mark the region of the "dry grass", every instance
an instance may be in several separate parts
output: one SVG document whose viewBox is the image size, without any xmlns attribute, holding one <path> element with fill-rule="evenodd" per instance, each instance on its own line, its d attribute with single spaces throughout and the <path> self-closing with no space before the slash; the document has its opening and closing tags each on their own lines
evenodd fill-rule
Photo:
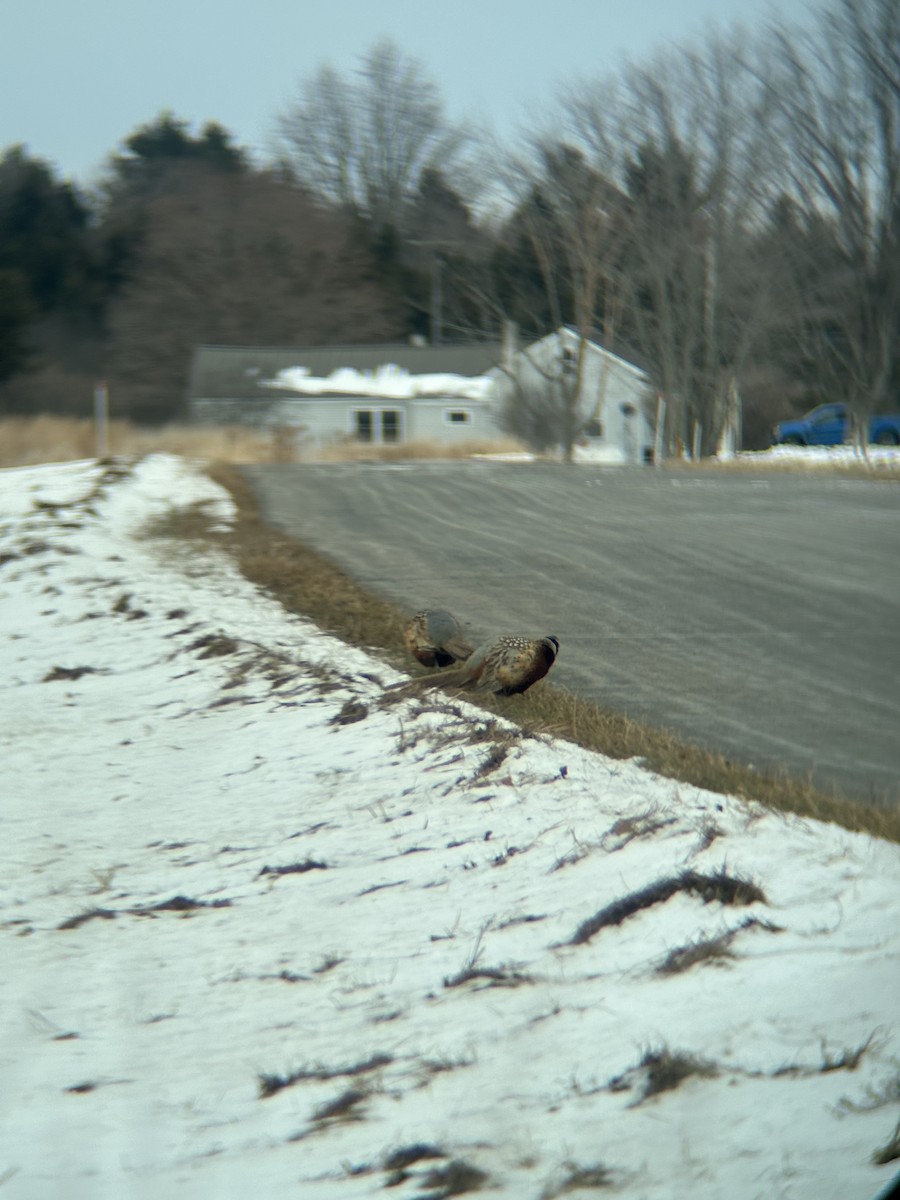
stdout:
<svg viewBox="0 0 900 1200">
<path fill-rule="evenodd" d="M 783 474 L 820 475 L 837 475 L 843 478 L 856 478 L 880 481 L 900 482 L 900 452 L 872 446 L 869 461 L 854 453 L 819 454 L 814 448 L 806 458 L 800 453 L 781 456 L 764 451 L 743 453 L 731 459 L 706 458 L 694 461 L 674 457 L 665 459 L 664 466 L 667 470 L 704 473 L 729 473 L 770 472 Z"/>
<path fill-rule="evenodd" d="M 640 758 L 650 770 L 673 780 L 761 803 L 773 809 L 819 819 L 900 842 L 900 811 L 889 796 L 881 806 L 868 805 L 815 787 L 807 780 L 753 770 L 678 738 L 673 732 L 642 724 L 542 681 L 524 695 L 506 698 L 483 695 L 465 697 L 487 711 L 510 718 L 528 733 L 549 733 L 616 759 Z M 202 510 L 173 518 L 166 533 L 190 538 L 210 536 L 232 552 L 245 576 L 262 587 L 291 610 L 309 617 L 325 630 L 346 641 L 373 650 L 405 671 L 409 668 L 402 635 L 408 614 L 364 589 L 321 554 L 268 527 L 262 520 L 251 486 L 236 468 L 223 463 L 210 469 L 213 479 L 231 493 L 239 512 L 232 532 L 208 534 L 209 522 Z"/>
<path fill-rule="evenodd" d="M 900 1159 L 900 1122 L 899 1120 L 893 1132 L 884 1145 L 876 1149 L 872 1157 L 872 1162 L 876 1165 L 885 1165 L 890 1162 Z"/>
<path fill-rule="evenodd" d="M 391 1152 L 386 1155 L 383 1165 L 385 1170 L 402 1170 L 424 1159 L 438 1159 L 448 1157 L 442 1148 L 428 1143 L 414 1143 Z"/>
<path fill-rule="evenodd" d="M 722 904 L 739 906 L 766 902 L 765 895 L 755 883 L 729 874 L 724 867 L 715 874 L 707 875 L 691 870 L 684 871 L 679 876 L 664 878 L 609 904 L 593 916 L 582 922 L 566 945 L 584 945 L 603 929 L 619 925 L 624 921 L 647 908 L 665 902 L 678 892 L 699 896 L 705 904 L 716 900 Z"/>
<path fill-rule="evenodd" d="M 420 1200 L 439 1200 L 481 1190 L 489 1183 L 489 1177 L 485 1172 L 464 1160 L 453 1159 L 444 1166 L 436 1167 L 427 1171 L 421 1181 L 423 1187 L 430 1189 L 427 1193 L 420 1193 Z"/>
<path fill-rule="evenodd" d="M 378 1053 L 353 1065 L 330 1068 L 319 1065 L 301 1068 L 293 1071 L 279 1074 L 269 1073 L 260 1073 L 258 1077 L 258 1093 L 260 1099 L 266 1099 L 300 1082 L 311 1081 L 328 1081 L 343 1077 L 357 1077 L 375 1071 L 391 1064 L 394 1060 L 391 1054 Z"/>
<path fill-rule="evenodd" d="M 522 453 L 522 444 L 506 438 L 493 441 L 468 441 L 449 446 L 436 441 L 408 442 L 392 446 L 372 446 L 346 441 L 316 449 L 304 446 L 293 430 L 285 426 L 267 430 L 240 426 L 207 426 L 175 424 L 158 427 L 143 427 L 121 419 L 109 421 L 106 451 L 109 455 L 130 456 L 161 452 L 231 464 L 306 461 L 348 462 L 367 461 L 394 461 L 437 458 L 456 459 L 489 453 Z M 0 468 L 90 458 L 100 453 L 93 419 L 46 415 L 34 417 L 7 417 L 0 420 Z"/>
<path fill-rule="evenodd" d="M 639 1065 L 646 1073 L 640 1096 L 635 1103 L 639 1104 L 656 1095 L 676 1089 L 686 1080 L 693 1077 L 706 1078 L 714 1078 L 718 1073 L 716 1066 L 692 1054 L 668 1050 L 665 1046 L 658 1049 L 648 1049 L 643 1055 Z"/>
<path fill-rule="evenodd" d="M 530 730 L 545 730 L 617 759 L 639 758 L 649 769 L 665 777 L 716 792 L 759 802 L 770 808 L 830 822 L 900 842 L 900 812 L 896 796 L 876 796 L 877 806 L 847 798 L 835 790 L 819 789 L 808 780 L 781 772 L 756 771 L 701 746 L 682 740 L 669 730 L 644 725 L 555 687 L 538 685 L 525 696 L 506 701 L 506 713 Z"/>
<path fill-rule="evenodd" d="M 614 1187 L 614 1176 L 602 1165 L 585 1166 L 569 1161 L 563 1165 L 564 1176 L 558 1183 L 549 1185 L 541 1192 L 539 1200 L 555 1200 L 572 1192 L 581 1193 L 588 1191 Z"/>
<path fill-rule="evenodd" d="M 362 1088 L 348 1088 L 332 1099 L 320 1105 L 313 1111 L 312 1118 L 314 1122 L 320 1123 L 359 1120 L 363 1118 L 359 1108 L 369 1097 L 369 1092 Z"/>
<path fill-rule="evenodd" d="M 697 965 L 720 965 L 736 956 L 730 947 L 741 932 L 754 929 L 759 929 L 774 933 L 784 932 L 783 928 L 770 922 L 753 918 L 748 918 L 739 925 L 716 936 L 702 936 L 684 945 L 672 949 L 656 969 L 657 974 L 667 976 L 683 973 Z"/>
<path fill-rule="evenodd" d="M 237 426 L 207 427 L 183 425 L 172 425 L 155 428 L 135 426 L 128 420 L 111 420 L 108 429 L 107 451 L 109 455 L 130 456 L 161 452 L 231 463 L 288 461 L 282 430 L 270 432 Z M 8 417 L 0 420 L 0 467 L 13 467 L 94 457 L 98 452 L 95 425 L 91 419 L 42 415 L 35 417 Z"/>
<path fill-rule="evenodd" d="M 217 536 L 232 549 L 245 576 L 265 589 L 288 608 L 311 618 L 326 631 L 355 644 L 390 652 L 398 664 L 405 661 L 404 632 L 407 615 L 395 606 L 369 594 L 321 554 L 272 529 L 263 521 L 249 485 L 240 472 L 224 463 L 210 469 L 212 478 L 230 492 L 238 507 L 239 513 L 233 533 Z M 189 536 L 203 536 L 208 521 L 203 511 L 186 514 L 172 524 L 170 531 Z"/>
<path fill-rule="evenodd" d="M 174 912 L 184 915 L 202 909 L 216 909 L 232 906 L 231 899 L 219 899 L 212 901 L 199 900 L 181 895 L 177 895 L 168 900 L 149 905 L 141 905 L 129 908 L 115 909 L 96 908 L 85 911 L 68 918 L 56 927 L 60 931 L 73 930 L 94 919 L 111 920 L 115 919 L 120 915 L 127 915 L 141 917 L 153 916 L 157 913 Z"/>
</svg>

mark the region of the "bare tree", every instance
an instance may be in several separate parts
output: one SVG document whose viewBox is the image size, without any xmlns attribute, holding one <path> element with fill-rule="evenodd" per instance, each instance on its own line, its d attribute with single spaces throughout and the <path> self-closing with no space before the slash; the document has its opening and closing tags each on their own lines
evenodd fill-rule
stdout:
<svg viewBox="0 0 900 1200">
<path fill-rule="evenodd" d="M 766 129 L 773 100 L 763 80 L 747 65 L 745 44 L 738 34 L 712 37 L 697 51 L 676 50 L 644 67 L 629 67 L 615 77 L 574 84 L 563 96 L 559 132 L 535 140 L 532 157 L 517 160 L 521 198 L 517 212 L 538 262 L 554 325 L 569 322 L 585 341 L 589 336 L 639 358 L 667 399 L 667 443 L 714 450 L 724 430 L 734 425 L 742 371 L 778 317 L 779 299 L 763 262 L 754 258 L 753 241 L 763 222 L 778 159 Z M 573 415 L 578 405 L 577 387 L 572 399 Z"/>
<path fill-rule="evenodd" d="M 181 191 L 158 198 L 149 206 L 147 230 L 134 271 L 112 315 L 113 354 L 111 372 L 121 394 L 125 390 L 138 417 L 158 419 L 173 414 L 181 405 L 191 349 L 198 343 L 245 344 L 322 344 L 376 340 L 401 334 L 402 317 L 373 278 L 373 261 L 350 220 L 327 210 L 292 185 L 266 175 L 221 176 L 197 166 Z"/>
<path fill-rule="evenodd" d="M 778 316 L 778 300 L 766 267 L 753 253 L 753 239 L 761 227 L 778 163 L 768 128 L 773 104 L 763 79 L 748 65 L 749 50 L 738 32 L 726 37 L 716 35 L 696 50 L 676 52 L 646 68 L 632 69 L 625 75 L 628 95 L 626 185 L 631 207 L 623 282 L 634 341 L 653 367 L 667 400 L 668 439 L 708 452 L 716 447 L 725 428 L 733 423 L 741 376 L 751 356 L 759 350 Z"/>
<path fill-rule="evenodd" d="M 821 397 L 844 399 L 856 416 L 856 437 L 861 440 L 868 416 L 886 403 L 900 378 L 900 9 L 893 0 L 839 0 L 817 29 L 804 38 L 784 29 L 777 36 L 779 74 L 773 85 L 782 120 L 779 135 L 788 149 L 788 192 L 796 207 L 802 234 L 795 241 L 796 270 L 807 282 L 795 326 L 807 369 L 817 381 Z"/>
<path fill-rule="evenodd" d="M 568 324 L 575 330 L 577 349 L 573 352 L 566 339 L 559 338 L 559 355 L 551 364 L 528 362 L 529 383 L 513 379 L 519 413 L 509 418 L 524 427 L 515 431 L 537 445 L 536 437 L 551 437 L 560 447 L 565 462 L 572 462 L 575 440 L 583 426 L 585 348 L 599 325 L 612 340 L 617 316 L 617 296 L 613 266 L 616 258 L 616 224 L 622 210 L 622 193 L 587 155 L 584 149 L 563 140 L 558 130 L 533 137 L 524 152 L 509 159 L 507 173 L 517 194 L 516 224 L 523 232 L 542 281 L 549 315 L 555 331 Z M 542 405 L 545 411 L 539 420 L 537 411 Z"/>
<path fill-rule="evenodd" d="M 500 416 L 501 427 L 540 454 L 554 447 L 559 449 L 566 463 L 573 463 L 575 442 L 587 423 L 584 408 L 584 353 L 587 339 L 577 336 L 574 349 L 569 343 L 570 339 L 560 333 L 550 336 L 551 353 L 543 355 L 522 348 L 514 362 L 501 364 L 501 368 L 506 384 Z"/>
<path fill-rule="evenodd" d="M 357 80 L 348 79 L 328 65 L 300 85 L 299 96 L 277 120 L 279 144 L 298 181 L 327 200 L 368 221 L 377 232 L 386 227 L 401 228 L 406 207 L 416 193 L 423 173 L 429 169 L 449 170 L 467 141 L 463 131 L 447 122 L 438 90 L 415 59 L 405 56 L 394 42 L 382 39 L 364 56 Z"/>
</svg>

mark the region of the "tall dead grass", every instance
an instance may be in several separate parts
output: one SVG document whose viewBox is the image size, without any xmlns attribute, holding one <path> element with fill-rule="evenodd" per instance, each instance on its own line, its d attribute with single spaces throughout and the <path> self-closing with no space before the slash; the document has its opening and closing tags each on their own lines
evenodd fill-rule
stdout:
<svg viewBox="0 0 900 1200">
<path fill-rule="evenodd" d="M 251 463 L 285 461 L 287 452 L 278 431 L 274 433 L 237 426 L 207 427 L 203 426 L 171 425 L 156 428 L 136 426 L 127 420 L 117 419 L 109 422 L 107 430 L 106 454 L 131 456 L 157 452 L 164 452 L 228 463 Z M 100 454 L 95 425 L 91 419 L 48 415 L 33 417 L 8 417 L 0 420 L 0 468 L 91 458 Z"/>
<path fill-rule="evenodd" d="M 95 422 L 88 418 L 41 415 L 34 417 L 8 417 L 0 420 L 0 467 L 28 466 L 41 463 L 77 460 L 105 454 L 127 456 L 161 452 L 231 464 L 307 461 L 338 462 L 395 461 L 438 458 L 459 459 L 481 454 L 522 453 L 524 448 L 513 439 L 471 440 L 450 445 L 435 441 L 415 441 L 392 445 L 373 446 L 347 441 L 316 448 L 305 445 L 291 428 L 257 429 L 239 425 L 217 426 L 174 424 L 158 427 L 142 427 L 120 418 L 108 423 L 105 452 L 98 444 Z"/>
</svg>

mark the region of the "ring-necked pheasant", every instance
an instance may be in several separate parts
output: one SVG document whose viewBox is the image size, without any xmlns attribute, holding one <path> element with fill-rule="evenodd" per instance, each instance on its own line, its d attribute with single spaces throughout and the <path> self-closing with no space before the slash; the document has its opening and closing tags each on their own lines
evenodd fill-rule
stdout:
<svg viewBox="0 0 900 1200">
<path fill-rule="evenodd" d="M 516 635 L 506 635 L 477 648 L 466 661 L 447 671 L 420 677 L 412 682 L 412 686 L 438 680 L 450 685 L 462 687 L 471 686 L 477 690 L 484 690 L 507 696 L 522 693 L 547 674 L 555 661 L 559 650 L 559 639 L 552 635 L 537 639 Z"/>
<path fill-rule="evenodd" d="M 447 667 L 453 663 L 467 659 L 472 653 L 474 647 L 463 637 L 459 622 L 451 613 L 442 609 L 428 609 L 416 613 L 408 622 L 405 632 L 405 643 L 410 654 L 426 667 Z"/>
</svg>

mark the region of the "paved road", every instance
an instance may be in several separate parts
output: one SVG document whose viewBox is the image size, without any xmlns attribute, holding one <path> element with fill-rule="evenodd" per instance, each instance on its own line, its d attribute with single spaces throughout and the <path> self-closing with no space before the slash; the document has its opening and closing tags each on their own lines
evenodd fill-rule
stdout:
<svg viewBox="0 0 900 1200">
<path fill-rule="evenodd" d="M 404 606 L 446 605 L 468 622 L 475 637 L 506 631 L 556 634 L 562 642 L 554 680 L 621 712 L 673 729 L 688 738 L 760 767 L 780 766 L 862 798 L 897 798 L 900 791 L 900 487 L 893 484 L 788 475 L 694 476 L 650 469 L 470 463 L 265 466 L 245 469 L 271 524 L 324 551 L 365 585 Z"/>
</svg>

